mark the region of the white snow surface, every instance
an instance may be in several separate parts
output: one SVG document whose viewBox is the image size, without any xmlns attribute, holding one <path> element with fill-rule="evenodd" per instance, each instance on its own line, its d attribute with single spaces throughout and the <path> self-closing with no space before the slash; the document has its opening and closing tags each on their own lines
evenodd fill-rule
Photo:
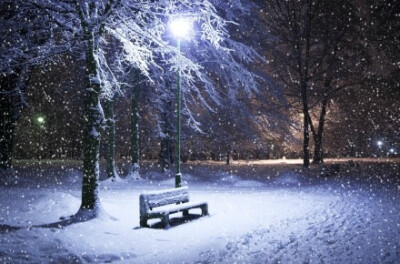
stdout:
<svg viewBox="0 0 400 264">
<path fill-rule="evenodd" d="M 136 181 L 124 180 L 115 182 L 105 181 L 100 183 L 100 193 L 102 206 L 111 217 L 102 217 L 88 221 L 59 227 L 60 216 L 69 216 L 76 213 L 80 205 L 81 180 L 79 170 L 73 166 L 50 165 L 38 171 L 37 166 L 17 166 L 14 176 L 0 178 L 0 263 L 400 263 L 400 188 L 397 162 L 356 167 L 344 167 L 343 174 L 325 178 L 318 177 L 318 168 L 305 171 L 295 165 L 281 165 L 279 170 L 258 166 L 249 173 L 249 165 L 233 165 L 234 171 L 219 169 L 224 166 L 187 165 L 182 178 L 189 187 L 191 201 L 196 202 L 208 201 L 210 216 L 183 219 L 180 213 L 171 215 L 171 229 L 163 230 L 159 220 L 149 220 L 151 228 L 139 228 L 139 194 L 146 191 L 173 188 L 173 177 L 157 172 L 157 168 L 149 168 L 141 174 L 142 179 Z M 201 213 L 196 208 L 192 214 Z"/>
</svg>

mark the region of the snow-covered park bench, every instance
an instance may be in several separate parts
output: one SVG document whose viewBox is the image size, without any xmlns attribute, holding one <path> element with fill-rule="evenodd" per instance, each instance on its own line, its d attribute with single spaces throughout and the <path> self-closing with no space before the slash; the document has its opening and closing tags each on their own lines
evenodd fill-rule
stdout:
<svg viewBox="0 0 400 264">
<path fill-rule="evenodd" d="M 140 227 L 147 227 L 147 219 L 160 218 L 165 228 L 169 228 L 169 215 L 175 213 L 182 212 L 184 217 L 188 215 L 190 209 L 199 208 L 201 209 L 203 215 L 208 215 L 208 204 L 204 202 L 197 203 L 189 202 L 189 196 L 188 187 L 185 187 L 155 191 L 144 193 L 140 195 Z"/>
</svg>

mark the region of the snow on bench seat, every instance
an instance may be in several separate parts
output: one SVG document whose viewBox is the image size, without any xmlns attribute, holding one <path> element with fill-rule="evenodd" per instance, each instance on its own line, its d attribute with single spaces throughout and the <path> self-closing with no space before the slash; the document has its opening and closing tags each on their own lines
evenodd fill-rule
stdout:
<svg viewBox="0 0 400 264">
<path fill-rule="evenodd" d="M 160 218 L 163 223 L 165 228 L 169 228 L 169 215 L 174 213 L 183 212 L 183 216 L 188 215 L 189 209 L 200 208 L 202 211 L 202 215 L 208 215 L 208 206 L 206 202 L 196 202 L 198 203 L 189 202 L 189 196 L 188 187 L 183 187 L 150 192 L 146 193 L 142 193 L 139 198 L 140 206 L 140 226 L 143 227 L 147 226 L 147 220 L 154 218 Z"/>
</svg>

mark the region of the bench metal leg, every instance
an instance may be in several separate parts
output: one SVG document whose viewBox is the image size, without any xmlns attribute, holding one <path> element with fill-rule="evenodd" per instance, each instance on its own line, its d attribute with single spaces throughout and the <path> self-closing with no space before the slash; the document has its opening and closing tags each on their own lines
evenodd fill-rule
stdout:
<svg viewBox="0 0 400 264">
<path fill-rule="evenodd" d="M 202 214 L 204 216 L 209 215 L 208 208 L 208 204 L 205 204 L 201 206 Z"/>
<path fill-rule="evenodd" d="M 185 215 L 185 217 L 189 215 L 189 210 L 183 210 L 182 213 L 184 217 Z"/>
<path fill-rule="evenodd" d="M 162 217 L 162 222 L 164 226 L 165 229 L 168 229 L 170 227 L 169 218 L 169 214 L 164 214 Z"/>
</svg>

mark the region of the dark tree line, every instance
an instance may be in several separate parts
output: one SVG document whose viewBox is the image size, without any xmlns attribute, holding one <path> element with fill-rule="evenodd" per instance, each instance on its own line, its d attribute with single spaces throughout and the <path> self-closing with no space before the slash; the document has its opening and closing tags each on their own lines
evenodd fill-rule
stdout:
<svg viewBox="0 0 400 264">
<path fill-rule="evenodd" d="M 385 0 L 379 3 L 357 2 L 349 0 L 339 1 L 310 0 L 294 1 L 280 1 L 268 0 L 259 2 L 262 7 L 260 17 L 265 21 L 266 27 L 273 37 L 269 38 L 265 46 L 269 58 L 271 58 L 270 71 L 275 80 L 284 87 L 293 115 L 301 114 L 302 122 L 303 154 L 304 166 L 308 167 L 310 162 L 310 132 L 313 138 L 314 152 L 313 163 L 323 163 L 323 146 L 326 120 L 332 118 L 327 113 L 344 102 L 354 102 L 362 109 L 362 102 L 344 95 L 362 89 L 375 90 L 377 85 L 369 82 L 371 74 L 376 68 L 374 60 L 380 59 L 376 56 L 383 45 L 390 49 L 389 44 L 382 41 L 372 42 L 371 29 L 378 38 L 387 40 L 392 39 L 397 44 L 399 33 L 394 31 L 394 24 L 397 4 Z M 336 111 L 337 117 L 344 124 L 349 113 L 341 111 Z M 388 32 L 383 31 L 377 22 L 373 23 L 371 19 L 390 24 Z M 386 14 L 392 14 L 392 18 L 387 19 Z M 339 126 L 344 132 L 346 128 Z M 369 130 L 366 125 L 364 129 Z"/>
<path fill-rule="evenodd" d="M 399 25 L 398 21 L 399 5 L 396 1 L 362 1 L 358 3 L 348 0 L 333 1 L 323 0 L 280 1 L 276 0 L 235 2 L 211 1 L 216 5 L 204 5 L 204 1 L 178 2 L 171 6 L 168 0 L 154 2 L 121 0 L 25 1 L 14 0 L 0 2 L 0 31 L 4 39 L 0 47 L 0 167 L 6 169 L 11 168 L 13 152 L 27 158 L 35 154 L 49 158 L 82 158 L 83 166 L 82 205 L 77 215 L 78 219 L 97 216 L 101 211 L 98 190 L 102 135 L 108 145 L 103 145 L 107 176 L 113 179 L 119 179 L 115 160 L 123 151 L 130 162 L 129 177 L 139 177 L 140 157 L 157 158 L 163 171 L 169 170 L 176 159 L 176 71 L 182 73 L 182 159 L 224 159 L 228 165 L 232 157 L 280 157 L 285 155 L 285 143 L 301 129 L 303 166 L 309 167 L 313 145 L 314 163 L 322 163 L 327 140 L 331 146 L 346 137 L 348 152 L 356 155 L 355 147 L 375 140 L 369 135 L 372 129 L 376 138 L 382 135 L 396 138 L 399 130 L 399 109 L 396 104 L 399 93 Z M 199 36 L 188 42 L 178 52 L 173 37 L 159 30 L 167 23 L 166 18 L 184 10 L 195 10 L 204 15 L 193 19 Z M 20 118 L 21 110 L 30 104 L 35 111 L 33 118 Z M 36 123 L 38 114 L 49 113 L 41 124 Z M 378 103 L 386 106 L 379 114 L 372 111 Z M 14 147 L 16 141 L 25 142 L 29 148 Z M 63 124 L 56 123 L 67 115 L 71 119 Z M 117 124 L 125 119 L 125 133 Z M 70 72 L 58 72 L 71 66 Z M 37 140 L 39 136 L 40 146 L 31 143 Z M 36 134 L 27 131 L 35 127 Z M 20 137 L 14 139 L 16 129 Z"/>
</svg>

